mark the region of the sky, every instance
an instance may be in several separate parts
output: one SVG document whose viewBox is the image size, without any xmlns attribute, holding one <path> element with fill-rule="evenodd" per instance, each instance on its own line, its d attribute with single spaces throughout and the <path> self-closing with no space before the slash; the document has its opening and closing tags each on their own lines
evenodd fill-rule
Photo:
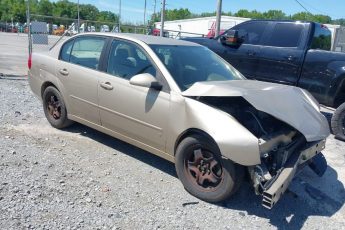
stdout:
<svg viewBox="0 0 345 230">
<path fill-rule="evenodd" d="M 298 12 L 305 11 L 295 0 L 223 0 L 223 6 L 222 10 L 225 12 L 236 12 L 240 9 L 254 10 L 261 11 L 266 11 L 272 9 L 281 10 L 288 15 Z M 298 0 L 307 10 L 314 14 L 324 14 L 329 16 L 333 19 L 341 18 L 345 18 L 345 0 Z M 216 10 L 217 0 L 166 0 L 166 9 L 187 8 L 193 13 L 211 12 Z M 122 8 L 121 13 L 121 17 L 123 21 L 135 23 L 143 22 L 144 18 L 144 8 L 145 0 L 121 0 Z M 80 3 L 87 4 L 89 3 L 94 5 L 101 10 L 108 10 L 117 13 L 119 12 L 119 0 L 79 0 Z M 147 20 L 154 11 L 154 4 L 155 0 L 147 0 Z M 161 0 L 156 0 L 156 12 L 160 11 L 161 5 Z M 69 0 L 73 1 L 77 2 L 77 0 Z"/>
</svg>

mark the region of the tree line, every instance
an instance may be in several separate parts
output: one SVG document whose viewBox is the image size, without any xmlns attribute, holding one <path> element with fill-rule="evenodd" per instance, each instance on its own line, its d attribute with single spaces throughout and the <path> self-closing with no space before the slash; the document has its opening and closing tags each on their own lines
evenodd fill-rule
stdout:
<svg viewBox="0 0 345 230">
<path fill-rule="evenodd" d="M 48 0 L 30 0 L 30 14 L 39 15 L 49 16 L 51 22 L 55 24 L 59 24 L 63 21 L 61 18 L 77 19 L 77 3 L 66 0 L 60 0 L 56 2 L 52 2 Z M 27 0 L 0 0 L 0 21 L 5 21 L 9 22 L 11 21 L 23 23 L 27 21 L 26 20 Z M 84 20 L 107 22 L 113 23 L 118 22 L 118 15 L 112 12 L 108 11 L 100 11 L 96 6 L 89 4 L 79 4 L 80 18 Z"/>
<path fill-rule="evenodd" d="M 313 21 L 321 23 L 336 24 L 345 25 L 345 19 L 340 19 L 332 20 L 332 18 L 326 15 L 318 14 L 313 14 L 305 12 L 301 12 L 291 15 L 286 14 L 280 10 L 269 10 L 265 12 L 260 12 L 255 10 L 251 11 L 241 9 L 235 13 L 229 12 L 222 12 L 222 15 L 241 17 L 256 19 L 280 19 L 303 20 Z M 63 23 L 62 18 L 77 19 L 77 3 L 67 0 L 61 0 L 54 2 L 47 0 L 30 0 L 30 10 L 32 14 L 51 16 L 50 22 L 57 24 Z M 9 22 L 11 21 L 25 23 L 26 19 L 27 0 L 0 0 L 0 21 L 5 21 Z M 109 11 L 101 11 L 95 6 L 91 4 L 80 4 L 80 19 L 85 20 L 107 22 L 114 24 L 114 23 L 118 22 L 118 15 Z M 207 12 L 198 14 L 192 13 L 188 8 L 182 8 L 178 9 L 168 9 L 165 16 L 166 20 L 174 20 L 204 17 L 215 16 L 217 12 Z M 151 16 L 150 24 L 160 21 L 160 12 Z"/>
<path fill-rule="evenodd" d="M 283 11 L 279 10 L 269 10 L 265 12 L 260 12 L 255 10 L 251 11 L 246 10 L 242 9 L 235 13 L 229 12 L 222 12 L 222 15 L 229 16 L 242 17 L 254 19 L 274 19 L 279 20 L 277 19 L 288 20 L 299 20 L 312 21 L 321 23 L 326 24 L 334 24 L 345 25 L 345 20 L 344 18 L 333 20 L 330 16 L 319 14 L 313 14 L 306 12 L 299 12 L 295 14 L 291 15 L 286 15 Z M 172 9 L 166 11 L 165 19 L 169 21 L 170 20 L 188 19 L 192 18 L 205 17 L 215 16 L 217 12 L 206 12 L 198 14 L 193 13 L 188 10 L 190 9 L 184 8 L 178 9 Z M 160 13 L 152 16 L 151 20 L 154 22 L 160 21 Z"/>
</svg>

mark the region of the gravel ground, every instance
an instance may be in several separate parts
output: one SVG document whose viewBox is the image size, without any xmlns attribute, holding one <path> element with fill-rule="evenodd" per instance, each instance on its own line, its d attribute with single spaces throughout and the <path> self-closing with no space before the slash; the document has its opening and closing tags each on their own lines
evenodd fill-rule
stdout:
<svg viewBox="0 0 345 230">
<path fill-rule="evenodd" d="M 46 120 L 39 101 L 31 93 L 26 78 L 2 77 L 0 81 L 0 124 L 0 229 L 156 229 L 160 228 L 165 229 L 278 229 L 317 229 L 326 226 L 330 229 L 344 229 L 345 223 L 344 206 L 345 196 L 344 187 L 345 143 L 337 141 L 330 136 L 325 154 L 330 165 L 325 176 L 319 179 L 307 167 L 293 182 L 289 191 L 272 210 L 267 210 L 260 206 L 260 197 L 255 196 L 248 183 L 244 183 L 239 192 L 231 199 L 219 205 L 205 203 L 190 195 L 185 191 L 176 176 L 173 164 L 101 133 L 78 124 L 64 131 L 57 130 L 51 127 Z"/>
<path fill-rule="evenodd" d="M 231 199 L 221 204 L 216 205 L 203 202 L 187 193 L 176 176 L 174 165 L 153 155 L 82 125 L 77 124 L 66 130 L 62 131 L 52 128 L 45 119 L 41 104 L 31 93 L 26 78 L 22 76 L 26 71 L 25 36 L 0 33 L 0 196 L 0 229 L 222 229 L 345 229 L 345 193 L 344 189 L 345 177 L 345 142 L 335 141 L 333 136 L 329 137 L 324 153 L 329 164 L 326 174 L 320 179 L 307 167 L 293 180 L 289 190 L 271 211 L 261 207 L 261 198 L 256 196 L 248 183 L 244 183 L 238 193 Z M 332 111 L 324 110 L 325 114 L 330 117 Z"/>
</svg>

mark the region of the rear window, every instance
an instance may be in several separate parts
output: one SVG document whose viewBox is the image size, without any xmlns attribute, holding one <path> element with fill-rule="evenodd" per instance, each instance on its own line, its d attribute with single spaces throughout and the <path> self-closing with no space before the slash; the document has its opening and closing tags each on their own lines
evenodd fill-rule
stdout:
<svg viewBox="0 0 345 230">
<path fill-rule="evenodd" d="M 326 26 L 318 24 L 316 24 L 313 38 L 311 46 L 311 49 L 316 49 L 327 50 L 327 51 L 331 50 L 331 32 Z"/>
<path fill-rule="evenodd" d="M 304 24 L 286 23 L 277 23 L 275 26 L 271 35 L 271 37 L 266 45 L 270 46 L 281 47 L 298 47 L 301 39 L 304 28 Z"/>
<path fill-rule="evenodd" d="M 70 57 L 70 62 L 76 64 L 87 67 L 93 69 L 98 69 L 99 60 L 105 43 L 105 38 L 97 37 L 80 37 L 82 38 L 77 38 L 74 43 Z"/>
<path fill-rule="evenodd" d="M 66 42 L 63 46 L 60 53 L 60 60 L 62 60 L 68 62 L 69 62 L 71 52 L 74 40 L 69 40 L 71 41 Z"/>
</svg>

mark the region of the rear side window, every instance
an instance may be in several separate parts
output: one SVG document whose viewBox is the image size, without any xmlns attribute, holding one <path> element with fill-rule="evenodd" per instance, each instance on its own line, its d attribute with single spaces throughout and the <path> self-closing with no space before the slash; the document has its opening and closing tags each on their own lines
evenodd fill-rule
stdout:
<svg viewBox="0 0 345 230">
<path fill-rule="evenodd" d="M 82 38 L 77 38 L 74 43 L 70 57 L 70 62 L 76 64 L 87 67 L 93 69 L 98 69 L 99 61 L 105 42 L 105 38 L 97 37 L 80 37 Z"/>
<path fill-rule="evenodd" d="M 69 40 L 71 41 L 66 42 L 63 46 L 60 53 L 60 60 L 62 60 L 68 62 L 69 62 L 71 51 L 73 46 L 74 40 Z"/>
<path fill-rule="evenodd" d="M 315 30 L 311 46 L 311 49 L 316 49 L 327 50 L 327 51 L 331 50 L 331 32 L 326 26 L 318 24 L 316 24 L 315 29 Z"/>
<path fill-rule="evenodd" d="M 275 26 L 271 35 L 271 37 L 266 45 L 270 46 L 283 47 L 298 47 L 304 30 L 304 25 L 302 24 L 288 23 L 277 23 Z"/>
<path fill-rule="evenodd" d="M 259 45 L 267 24 L 266 22 L 251 22 L 243 24 L 242 24 L 237 27 L 239 28 L 234 28 L 238 30 L 238 34 L 239 36 L 242 40 L 244 44 L 248 44 Z"/>
</svg>

